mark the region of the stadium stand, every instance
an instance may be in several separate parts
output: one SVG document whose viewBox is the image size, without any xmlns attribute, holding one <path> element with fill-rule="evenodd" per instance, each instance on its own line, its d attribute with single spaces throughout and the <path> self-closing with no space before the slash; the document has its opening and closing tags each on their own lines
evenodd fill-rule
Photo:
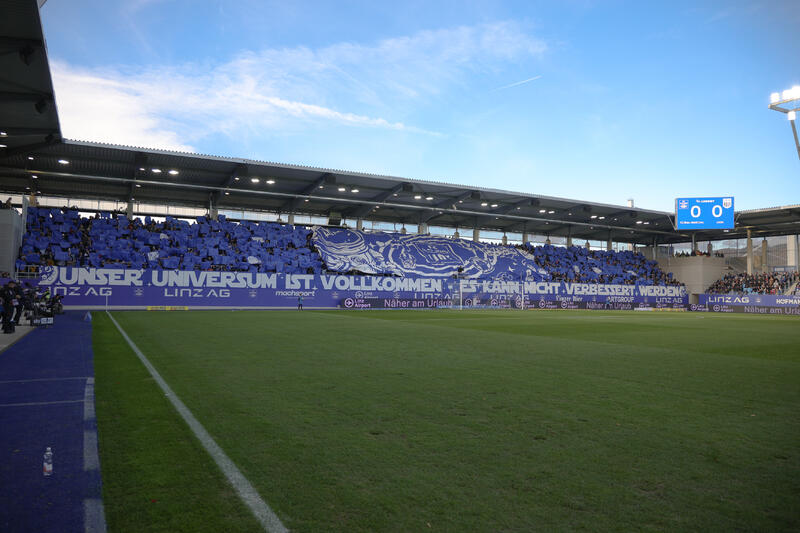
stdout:
<svg viewBox="0 0 800 533">
<path fill-rule="evenodd" d="M 263 272 L 306 273 L 321 272 L 322 263 L 318 255 L 309 248 L 311 233 L 308 229 L 268 222 L 229 222 L 221 215 L 218 221 L 199 216 L 193 223 L 167 216 L 165 222 L 157 222 L 148 217 L 129 220 L 125 215 L 102 213 L 91 218 L 82 218 L 76 209 L 55 209 L 30 207 L 27 216 L 27 231 L 23 239 L 20 256 L 16 263 L 18 271 L 35 271 L 40 265 L 149 269 L 214 270 Z"/>
<path fill-rule="evenodd" d="M 89 218 L 81 217 L 76 209 L 30 207 L 27 216 L 27 229 L 16 265 L 19 272 L 37 272 L 39 265 L 174 270 L 206 270 L 299 273 L 347 273 L 394 276 L 452 277 L 457 274 L 468 278 L 595 283 L 654 285 L 681 285 L 671 274 L 662 272 L 657 263 L 636 252 L 590 251 L 580 247 L 534 246 L 530 244 L 511 246 L 424 235 L 407 235 L 396 233 L 372 233 L 340 228 L 319 228 L 315 230 L 270 222 L 233 222 L 220 215 L 218 221 L 199 216 L 194 222 L 167 217 L 162 223 L 148 217 L 129 219 L 122 214 L 101 213 Z"/>
<path fill-rule="evenodd" d="M 647 260 L 642 254 L 631 251 L 591 251 L 581 247 L 572 246 L 564 248 L 548 245 L 533 247 L 529 242 L 525 245 L 535 258 L 537 265 L 549 271 L 553 280 L 570 282 L 589 283 L 656 285 L 680 285 L 680 282 L 673 278 L 672 273 L 664 273 L 655 261 Z"/>
<path fill-rule="evenodd" d="M 705 291 L 710 294 L 747 294 L 752 293 L 770 295 L 781 295 L 793 285 L 797 283 L 800 278 L 798 272 L 771 273 L 765 273 L 749 275 L 743 273 L 727 275 L 716 281 Z"/>
</svg>

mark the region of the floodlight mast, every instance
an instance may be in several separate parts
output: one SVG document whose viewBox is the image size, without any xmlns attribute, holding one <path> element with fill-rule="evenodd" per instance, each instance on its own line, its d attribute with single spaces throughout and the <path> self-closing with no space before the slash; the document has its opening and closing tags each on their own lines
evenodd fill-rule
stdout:
<svg viewBox="0 0 800 533">
<path fill-rule="evenodd" d="M 800 111 L 800 86 L 794 86 L 790 89 L 785 90 L 780 93 L 777 92 L 771 93 L 769 108 L 786 114 L 791 126 L 798 156 L 800 159 L 800 139 L 799 141 L 796 125 L 796 116 L 798 111 Z"/>
</svg>

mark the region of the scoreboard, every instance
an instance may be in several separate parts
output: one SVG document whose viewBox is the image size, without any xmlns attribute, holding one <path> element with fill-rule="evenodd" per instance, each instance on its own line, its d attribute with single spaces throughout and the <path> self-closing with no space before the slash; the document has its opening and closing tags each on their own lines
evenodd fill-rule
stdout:
<svg viewBox="0 0 800 533">
<path fill-rule="evenodd" d="M 734 197 L 701 197 L 699 198 L 676 198 L 676 229 L 734 229 Z"/>
</svg>

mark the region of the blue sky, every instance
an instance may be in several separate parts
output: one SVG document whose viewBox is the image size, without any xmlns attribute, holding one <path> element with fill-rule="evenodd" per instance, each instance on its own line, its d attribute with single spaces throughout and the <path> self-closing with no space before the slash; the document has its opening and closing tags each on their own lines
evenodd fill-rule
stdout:
<svg viewBox="0 0 800 533">
<path fill-rule="evenodd" d="M 48 0 L 42 12 L 63 134 L 70 138 L 384 174 L 616 204 L 634 197 L 637 207 L 673 211 L 675 197 L 735 195 L 738 210 L 800 203 L 800 165 L 786 116 L 767 109 L 770 93 L 800 85 L 799 39 L 800 3 L 794 0 L 757 2 L 473 1 L 344 1 Z"/>
</svg>

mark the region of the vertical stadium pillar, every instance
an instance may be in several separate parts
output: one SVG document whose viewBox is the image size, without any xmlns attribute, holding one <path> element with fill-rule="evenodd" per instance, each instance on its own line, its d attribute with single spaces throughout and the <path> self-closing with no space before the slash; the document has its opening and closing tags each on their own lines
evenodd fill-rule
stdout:
<svg viewBox="0 0 800 533">
<path fill-rule="evenodd" d="M 571 237 L 571 232 L 570 232 L 567 237 L 566 244 L 567 247 L 569 247 L 573 246 L 572 235 Z"/>
<path fill-rule="evenodd" d="M 762 273 L 768 273 L 768 247 L 767 238 L 762 238 L 761 249 L 761 269 Z"/>
<path fill-rule="evenodd" d="M 502 239 L 501 241 L 503 245 L 507 245 L 508 241 L 507 236 L 506 234 L 503 234 Z"/>
<path fill-rule="evenodd" d="M 425 223 L 420 223 L 418 226 L 418 234 L 419 234 L 423 235 L 428 233 L 428 225 Z"/>
<path fill-rule="evenodd" d="M 473 242 L 479 242 L 480 240 L 480 231 L 478 228 L 474 228 L 473 231 Z"/>
<path fill-rule="evenodd" d="M 530 241 L 530 237 L 528 233 L 527 232 L 523 232 L 522 235 L 522 240 L 523 244 L 524 244 Z"/>
<path fill-rule="evenodd" d="M 456 239 L 460 239 L 460 234 L 458 230 L 457 228 L 453 235 L 453 238 Z"/>
<path fill-rule="evenodd" d="M 358 218 L 356 223 L 356 227 L 359 231 L 363 230 L 363 219 Z"/>
<path fill-rule="evenodd" d="M 607 241 L 607 251 L 612 251 L 612 240 L 610 236 L 609 237 Z"/>
<path fill-rule="evenodd" d="M 590 250 L 590 243 L 588 239 L 585 244 L 585 248 L 586 250 Z"/>
<path fill-rule="evenodd" d="M 126 208 L 126 215 L 129 220 L 133 218 L 133 201 L 128 201 Z"/>
<path fill-rule="evenodd" d="M 709 241 L 707 245 L 707 253 L 709 256 L 713 255 L 713 249 L 711 241 Z"/>
<path fill-rule="evenodd" d="M 210 193 L 208 199 L 208 217 L 213 220 L 218 220 L 218 213 L 217 198 L 214 193 Z"/>
<path fill-rule="evenodd" d="M 798 267 L 797 257 L 795 257 L 797 249 L 797 235 L 786 235 L 786 266 L 793 266 L 797 271 Z"/>
<path fill-rule="evenodd" d="M 746 260 L 747 268 L 747 274 L 752 276 L 753 270 L 753 255 L 752 234 L 752 230 L 747 228 Z"/>
<path fill-rule="evenodd" d="M 796 270 L 800 271 L 800 235 L 796 234 L 792 237 L 794 237 L 794 265 Z"/>
<path fill-rule="evenodd" d="M 691 250 L 693 255 L 697 250 L 697 246 L 696 237 L 695 233 L 692 233 L 691 246 Z"/>
<path fill-rule="evenodd" d="M 289 214 L 288 217 L 288 224 L 293 225 L 294 223 L 295 215 L 293 214 Z"/>
</svg>

